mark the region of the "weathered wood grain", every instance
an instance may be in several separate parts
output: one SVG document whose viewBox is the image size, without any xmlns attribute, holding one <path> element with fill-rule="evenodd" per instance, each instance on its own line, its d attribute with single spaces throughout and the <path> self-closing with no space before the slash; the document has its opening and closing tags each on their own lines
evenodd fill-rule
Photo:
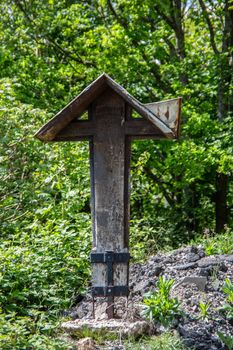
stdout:
<svg viewBox="0 0 233 350">
<path fill-rule="evenodd" d="M 95 124 L 96 128 L 92 143 L 92 156 L 91 160 L 92 176 L 95 175 L 92 184 L 93 188 L 92 193 L 93 196 L 92 209 L 94 232 L 94 252 L 100 252 L 110 251 L 119 252 L 127 251 L 125 239 L 125 210 L 128 203 L 128 193 L 125 189 L 128 184 L 128 170 L 125 169 L 126 164 L 125 159 L 126 158 L 124 125 L 125 117 L 125 104 L 123 99 L 110 89 L 103 93 L 92 106 L 92 119 Z M 107 286 L 106 273 L 106 265 L 102 264 L 93 264 L 93 282 L 93 286 Z M 114 285 L 127 285 L 127 265 L 118 263 L 114 273 Z"/>
<path fill-rule="evenodd" d="M 140 118 L 142 119 L 133 119 L 125 121 L 124 127 L 125 131 L 125 134 L 133 137 L 142 136 L 146 137 L 149 136 L 153 136 L 157 137 L 161 139 L 164 138 L 162 133 L 161 130 L 154 125 L 149 121 L 144 118 Z"/>
<path fill-rule="evenodd" d="M 55 136 L 54 141 L 71 141 L 88 140 L 95 132 L 95 126 L 93 122 L 92 121 L 78 120 L 77 121 L 73 121 L 64 128 Z"/>
</svg>

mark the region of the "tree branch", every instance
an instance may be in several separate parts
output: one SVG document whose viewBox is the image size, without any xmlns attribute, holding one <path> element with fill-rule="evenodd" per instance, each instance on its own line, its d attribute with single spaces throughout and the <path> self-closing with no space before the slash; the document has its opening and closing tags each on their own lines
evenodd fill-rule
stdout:
<svg viewBox="0 0 233 350">
<path fill-rule="evenodd" d="M 219 54 L 219 52 L 216 45 L 215 40 L 215 36 L 214 29 L 209 16 L 206 6 L 203 0 L 199 0 L 200 5 L 203 13 L 204 18 L 205 18 L 207 25 L 209 29 L 210 36 L 210 40 L 212 48 L 215 54 Z"/>
<path fill-rule="evenodd" d="M 118 22 L 119 23 L 125 28 L 128 28 L 128 24 L 124 19 L 120 17 L 114 8 L 112 2 L 111 4 L 111 0 L 107 0 L 108 5 L 110 10 Z"/>
<path fill-rule="evenodd" d="M 164 21 L 176 32 L 177 28 L 175 21 L 172 20 L 169 16 L 165 15 L 165 13 L 161 11 L 159 6 L 158 5 L 154 5 L 154 8 L 155 10 Z"/>
<path fill-rule="evenodd" d="M 50 36 L 40 35 L 40 38 L 44 38 L 49 44 L 57 48 L 65 57 L 69 57 L 70 58 L 74 61 L 80 64 L 82 64 L 88 66 L 96 67 L 96 65 L 92 62 L 88 61 L 84 61 L 79 55 L 79 57 L 75 57 L 72 52 L 68 51 L 65 49 L 64 49 L 51 38 Z M 35 23 L 34 22 L 30 17 L 20 1 L 21 0 L 14 0 L 16 5 L 19 9 L 24 15 L 24 16 L 28 22 L 32 27 L 35 27 Z M 41 43 L 35 35 L 32 35 L 33 38 L 36 42 L 41 44 Z"/>
<path fill-rule="evenodd" d="M 150 168 L 146 167 L 144 167 L 144 171 L 153 181 L 159 185 L 162 191 L 165 198 L 170 206 L 173 206 L 174 204 L 174 199 L 169 194 L 166 188 L 165 189 L 166 183 L 164 181 L 160 180 L 158 176 L 152 172 Z"/>
<path fill-rule="evenodd" d="M 174 57 L 178 58 L 177 51 L 175 47 L 171 41 L 172 40 L 170 40 L 166 37 L 163 38 L 163 39 L 166 44 L 168 45 L 170 52 L 170 57 Z"/>
<path fill-rule="evenodd" d="M 147 56 L 143 49 L 140 45 L 136 39 L 131 38 L 131 41 L 134 46 L 138 49 L 143 59 L 148 65 L 150 68 L 150 70 L 159 86 L 165 93 L 172 93 L 174 92 L 170 85 L 162 80 L 161 74 L 160 74 L 158 65 L 154 63 L 151 65 Z M 108 5 L 111 12 L 115 18 L 118 23 L 127 31 L 128 31 L 128 23 L 123 19 L 118 14 L 114 8 L 110 0 L 108 0 Z"/>
</svg>

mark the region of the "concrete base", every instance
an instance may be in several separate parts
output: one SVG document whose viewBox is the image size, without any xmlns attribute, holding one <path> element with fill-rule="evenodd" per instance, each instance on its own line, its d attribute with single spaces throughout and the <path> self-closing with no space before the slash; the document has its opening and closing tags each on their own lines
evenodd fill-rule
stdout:
<svg viewBox="0 0 233 350">
<path fill-rule="evenodd" d="M 148 322 L 141 320 L 132 322 L 128 321 L 124 321 L 116 319 L 105 320 L 85 319 L 77 319 L 77 320 L 65 322 L 61 325 L 62 329 L 72 335 L 77 335 L 81 338 L 88 330 L 92 333 L 104 331 L 104 334 L 109 333 L 113 334 L 114 333 L 122 337 L 131 336 L 135 337 L 146 334 L 150 334 L 153 328 L 153 326 Z"/>
</svg>

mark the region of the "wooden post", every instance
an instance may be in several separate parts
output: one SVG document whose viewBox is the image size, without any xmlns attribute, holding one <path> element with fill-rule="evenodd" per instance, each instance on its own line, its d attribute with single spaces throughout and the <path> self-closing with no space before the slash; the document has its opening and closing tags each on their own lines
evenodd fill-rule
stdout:
<svg viewBox="0 0 233 350">
<path fill-rule="evenodd" d="M 92 276 L 92 286 L 93 298 L 100 296 L 107 297 L 108 304 L 107 313 L 109 318 L 114 318 L 114 296 L 128 296 L 129 260 L 128 244 L 129 228 L 129 183 L 130 161 L 130 142 L 132 138 L 152 138 L 157 139 L 178 137 L 181 99 L 176 99 L 158 103 L 143 105 L 136 100 L 126 91 L 105 74 L 103 74 L 66 107 L 44 126 L 39 130 L 36 136 L 43 141 L 73 141 L 90 140 L 91 188 L 91 198 L 93 245 L 91 256 L 91 261 L 93 265 Z M 86 121 L 77 119 L 88 108 L 90 118 Z M 132 107 L 142 116 L 138 119 L 132 119 L 131 114 Z"/>
<path fill-rule="evenodd" d="M 92 195 L 93 244 L 93 252 L 97 253 L 112 252 L 128 252 L 128 233 L 125 224 L 128 218 L 127 207 L 128 209 L 128 170 L 129 164 L 125 161 L 128 156 L 128 152 L 125 142 L 125 134 L 123 126 L 125 119 L 125 103 L 123 99 L 113 91 L 109 89 L 101 95 L 101 96 L 93 105 L 90 112 L 91 116 L 91 120 L 95 123 L 96 131 L 93 137 L 91 145 L 91 173 Z M 128 273 L 128 264 L 123 263 L 116 265 L 113 273 L 113 267 L 107 268 L 108 264 L 94 263 L 92 280 L 93 286 L 108 286 L 127 285 Z M 109 317 L 113 317 L 113 306 L 114 296 L 108 296 L 108 309 Z M 108 263 L 114 265 L 111 261 Z"/>
</svg>

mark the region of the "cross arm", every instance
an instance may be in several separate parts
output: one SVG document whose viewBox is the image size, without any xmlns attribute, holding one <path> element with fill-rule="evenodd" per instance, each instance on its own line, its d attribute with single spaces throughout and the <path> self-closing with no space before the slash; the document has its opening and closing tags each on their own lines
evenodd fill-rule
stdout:
<svg viewBox="0 0 233 350">
<path fill-rule="evenodd" d="M 74 121 L 69 124 L 57 134 L 53 141 L 82 141 L 89 140 L 90 136 L 94 134 L 95 129 L 93 121 L 87 120 L 76 120 L 78 121 Z"/>
<path fill-rule="evenodd" d="M 157 139 L 165 138 L 164 134 L 161 131 L 161 130 L 154 125 L 149 121 L 143 118 L 134 119 L 132 118 L 130 119 L 125 121 L 125 134 L 132 137 L 133 138 L 139 139 L 144 138 L 142 139 L 149 138 Z"/>
<path fill-rule="evenodd" d="M 88 120 L 76 120 L 69 124 L 57 134 L 53 141 L 83 141 L 87 140 L 96 133 L 96 126 L 94 121 Z M 149 138 L 157 139 L 165 138 L 163 133 L 155 126 L 149 121 L 143 118 L 135 119 L 131 118 L 131 119 L 125 121 L 122 126 L 126 135 L 137 139 L 144 138 L 142 139 Z"/>
</svg>

